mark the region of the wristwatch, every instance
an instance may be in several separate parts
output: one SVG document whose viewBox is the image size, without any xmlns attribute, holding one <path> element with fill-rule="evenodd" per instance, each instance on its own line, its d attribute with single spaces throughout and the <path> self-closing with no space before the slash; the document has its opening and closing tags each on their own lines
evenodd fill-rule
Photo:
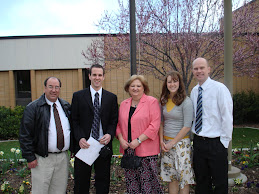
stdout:
<svg viewBox="0 0 259 194">
<path fill-rule="evenodd" d="M 138 137 L 137 140 L 140 145 L 142 142 Z"/>
</svg>

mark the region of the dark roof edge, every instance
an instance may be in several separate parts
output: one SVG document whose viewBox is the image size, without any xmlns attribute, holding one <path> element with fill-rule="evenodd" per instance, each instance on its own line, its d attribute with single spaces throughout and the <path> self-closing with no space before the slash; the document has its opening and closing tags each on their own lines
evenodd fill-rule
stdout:
<svg viewBox="0 0 259 194">
<path fill-rule="evenodd" d="M 72 37 L 95 37 L 104 36 L 108 34 L 58 34 L 56 35 L 34 35 L 18 36 L 0 36 L 0 39 L 19 39 L 36 38 L 55 38 Z"/>
</svg>

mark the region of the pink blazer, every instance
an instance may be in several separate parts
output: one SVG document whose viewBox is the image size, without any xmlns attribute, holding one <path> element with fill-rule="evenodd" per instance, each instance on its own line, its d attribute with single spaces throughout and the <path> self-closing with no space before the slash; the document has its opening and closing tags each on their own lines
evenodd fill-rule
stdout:
<svg viewBox="0 0 259 194">
<path fill-rule="evenodd" d="M 161 119 L 161 113 L 158 101 L 157 99 L 151 96 L 148 96 L 144 94 L 141 99 L 136 109 L 131 118 L 131 125 L 132 141 L 138 137 L 142 134 L 144 134 L 150 138 L 141 143 L 135 150 L 135 154 L 142 157 L 156 155 L 160 152 L 159 137 L 159 130 Z M 116 131 L 116 135 L 121 134 L 125 140 L 128 140 L 128 124 L 129 112 L 131 104 L 132 98 L 130 98 L 123 101 L 120 106 L 119 113 L 119 117 Z M 124 151 L 121 146 L 119 151 L 124 154 Z"/>
</svg>

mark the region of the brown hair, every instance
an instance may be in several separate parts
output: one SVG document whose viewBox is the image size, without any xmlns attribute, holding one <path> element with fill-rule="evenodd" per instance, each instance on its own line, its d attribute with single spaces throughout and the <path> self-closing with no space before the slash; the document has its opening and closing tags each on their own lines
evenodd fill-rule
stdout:
<svg viewBox="0 0 259 194">
<path fill-rule="evenodd" d="M 183 102 L 186 97 L 186 94 L 184 85 L 182 77 L 179 72 L 175 71 L 173 71 L 167 74 L 163 83 L 161 96 L 160 97 L 160 102 L 163 107 L 167 102 L 170 95 L 170 92 L 167 87 L 167 80 L 170 75 L 171 77 L 171 79 L 175 81 L 179 81 L 179 87 L 177 93 L 173 96 L 172 101 L 178 106 Z"/>
<path fill-rule="evenodd" d="M 150 90 L 149 91 L 148 83 L 144 77 L 143 75 L 132 75 L 129 79 L 125 84 L 124 89 L 126 92 L 129 92 L 129 87 L 133 81 L 137 80 L 138 79 L 142 84 L 144 88 L 144 93 L 147 94 L 148 94 Z"/>
<path fill-rule="evenodd" d="M 89 74 L 91 75 L 93 67 L 94 68 L 101 68 L 103 71 L 103 76 L 105 73 L 105 71 L 103 66 L 99 64 L 95 64 L 91 65 L 91 66 L 89 70 Z"/>
</svg>

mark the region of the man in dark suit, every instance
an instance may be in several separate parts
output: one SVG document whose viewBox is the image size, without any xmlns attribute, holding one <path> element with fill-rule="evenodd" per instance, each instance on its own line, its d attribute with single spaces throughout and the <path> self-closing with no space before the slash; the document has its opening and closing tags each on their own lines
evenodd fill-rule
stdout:
<svg viewBox="0 0 259 194">
<path fill-rule="evenodd" d="M 118 111 L 117 96 L 114 94 L 102 89 L 102 83 L 104 80 L 104 69 L 99 63 L 91 66 L 89 73 L 89 78 L 91 82 L 90 87 L 74 93 L 72 101 L 72 113 L 71 111 L 72 118 L 73 134 L 75 138 L 75 152 L 79 151 L 79 149 L 87 149 L 91 146 L 88 142 L 88 138 L 92 137 L 108 147 L 112 150 L 112 141 L 115 134 L 118 118 Z M 95 185 L 97 194 L 109 194 L 110 179 L 110 175 L 111 153 L 105 157 L 99 156 L 93 164 L 95 172 Z M 89 193 L 92 166 L 88 165 L 76 157 L 75 162 L 75 185 L 74 192 L 77 194 L 84 194 Z M 98 132 L 96 134 L 96 128 L 98 128 Z M 97 112 L 94 110 L 99 107 Z M 99 106 L 95 104 L 98 101 Z"/>
</svg>

